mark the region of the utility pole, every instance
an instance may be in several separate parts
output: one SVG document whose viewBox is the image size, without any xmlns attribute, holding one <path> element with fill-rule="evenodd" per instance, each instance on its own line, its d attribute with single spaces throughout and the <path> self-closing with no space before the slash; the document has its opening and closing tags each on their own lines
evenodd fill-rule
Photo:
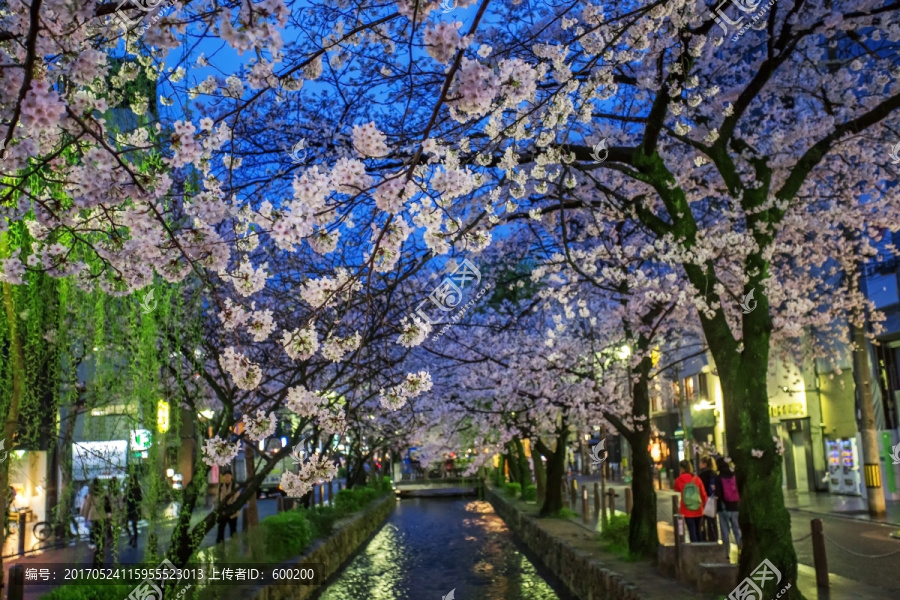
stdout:
<svg viewBox="0 0 900 600">
<path fill-rule="evenodd" d="M 679 395 L 679 408 L 683 433 L 683 439 L 684 451 L 686 459 L 693 463 L 693 441 L 692 432 L 688 425 L 685 410 L 686 403 L 684 394 L 683 383 L 680 376 L 680 368 L 675 367 L 675 374 Z"/>
<path fill-rule="evenodd" d="M 851 324 L 852 335 L 854 344 L 853 354 L 854 376 L 860 413 L 860 428 L 862 440 L 862 456 L 869 514 L 874 518 L 884 517 L 886 513 L 886 504 L 881 480 L 879 452 L 871 386 L 867 341 L 863 328 Z"/>
</svg>

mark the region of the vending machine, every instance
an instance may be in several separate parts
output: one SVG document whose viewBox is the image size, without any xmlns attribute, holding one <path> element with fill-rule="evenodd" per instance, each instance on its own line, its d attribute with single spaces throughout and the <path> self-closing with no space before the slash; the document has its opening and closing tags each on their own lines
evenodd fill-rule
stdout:
<svg viewBox="0 0 900 600">
<path fill-rule="evenodd" d="M 825 440 L 828 465 L 828 487 L 829 493 L 837 494 L 841 493 L 842 470 L 841 459 L 841 440 Z"/>
<path fill-rule="evenodd" d="M 840 451 L 841 461 L 841 484 L 840 493 L 857 496 L 861 495 L 861 479 L 859 465 L 859 454 L 857 442 L 855 438 L 840 440 L 841 447 Z"/>
</svg>

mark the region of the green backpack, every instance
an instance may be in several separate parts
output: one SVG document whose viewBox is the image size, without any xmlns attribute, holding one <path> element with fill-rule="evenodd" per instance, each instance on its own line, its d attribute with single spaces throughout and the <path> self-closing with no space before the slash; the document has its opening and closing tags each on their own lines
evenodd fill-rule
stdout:
<svg viewBox="0 0 900 600">
<path fill-rule="evenodd" d="M 699 488 L 692 480 L 686 484 L 682 492 L 682 500 L 686 509 L 693 511 L 701 509 L 701 496 Z"/>
</svg>

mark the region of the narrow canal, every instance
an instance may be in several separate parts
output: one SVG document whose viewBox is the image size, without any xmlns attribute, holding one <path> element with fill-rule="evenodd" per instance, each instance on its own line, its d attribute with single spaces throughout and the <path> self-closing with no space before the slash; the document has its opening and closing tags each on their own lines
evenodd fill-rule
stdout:
<svg viewBox="0 0 900 600">
<path fill-rule="evenodd" d="M 548 582 L 547 573 L 523 555 L 523 549 L 489 503 L 472 499 L 452 499 L 416 498 L 400 500 L 383 527 L 338 577 L 318 596 L 318 600 L 440 600 L 454 590 L 454 600 L 574 600 L 565 590 Z"/>
</svg>

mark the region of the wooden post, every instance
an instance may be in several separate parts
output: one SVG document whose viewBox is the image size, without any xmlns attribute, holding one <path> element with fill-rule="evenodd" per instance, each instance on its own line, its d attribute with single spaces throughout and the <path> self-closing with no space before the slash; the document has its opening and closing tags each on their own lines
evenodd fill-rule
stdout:
<svg viewBox="0 0 900 600">
<path fill-rule="evenodd" d="M 614 488 L 610 488 L 607 492 L 609 499 L 609 503 L 608 501 L 610 512 L 610 517 L 614 516 L 616 512 L 616 502 L 615 500 L 617 496 L 616 490 Z"/>
<path fill-rule="evenodd" d="M 24 594 L 24 565 L 15 565 L 10 568 L 7 593 L 7 600 L 23 600 Z"/>
<path fill-rule="evenodd" d="M 24 556 L 25 552 L 26 523 L 26 514 L 22 512 L 17 513 L 18 531 L 18 556 Z"/>
<path fill-rule="evenodd" d="M 626 514 L 630 515 L 632 511 L 633 507 L 633 493 L 631 487 L 625 489 L 625 508 Z"/>
<path fill-rule="evenodd" d="M 324 485 L 319 485 L 318 488 L 318 496 L 319 502 L 318 502 L 320 506 L 324 506 Z"/>
<path fill-rule="evenodd" d="M 676 495 L 671 496 L 672 512 L 672 522 L 674 528 L 677 524 L 677 517 L 679 513 L 680 501 L 680 497 Z"/>
<path fill-rule="evenodd" d="M 577 505 L 576 501 L 577 497 L 577 481 L 573 478 L 571 482 L 569 491 L 570 497 L 570 503 L 573 511 Z"/>
<path fill-rule="evenodd" d="M 586 487 L 582 491 L 582 515 L 584 523 L 589 523 L 590 521 L 589 505 L 588 500 L 588 491 Z"/>
<path fill-rule="evenodd" d="M 682 545 L 684 544 L 684 534 L 685 524 L 684 517 L 677 513 L 674 520 L 675 542 L 675 561 L 676 577 L 680 579 L 681 570 Z"/>
<path fill-rule="evenodd" d="M 600 506 L 601 502 L 599 484 L 598 482 L 594 482 L 594 517 L 599 519 L 600 513 Z"/>
<path fill-rule="evenodd" d="M 817 518 L 811 520 L 811 528 L 813 552 L 814 564 L 816 576 L 816 583 L 818 588 L 828 588 L 829 584 L 828 569 L 824 533 L 822 520 Z"/>
<path fill-rule="evenodd" d="M 278 513 L 284 512 L 284 497 L 282 496 L 278 496 L 276 500 L 276 505 L 277 509 L 276 509 Z"/>
</svg>

